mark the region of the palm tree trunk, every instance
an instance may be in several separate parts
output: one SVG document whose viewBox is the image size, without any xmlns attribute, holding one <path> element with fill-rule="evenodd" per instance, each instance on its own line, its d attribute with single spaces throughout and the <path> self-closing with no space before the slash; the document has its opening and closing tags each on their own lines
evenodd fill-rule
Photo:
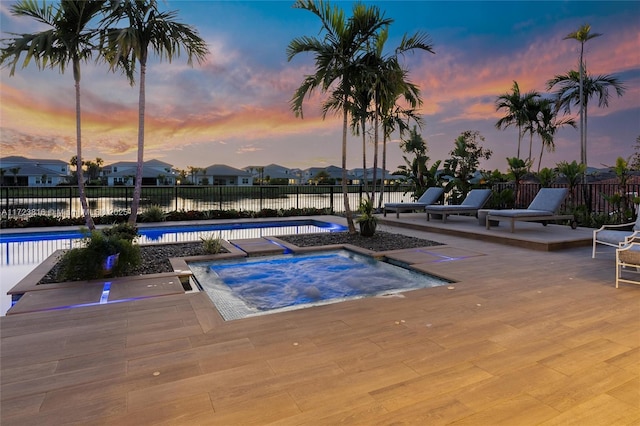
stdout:
<svg viewBox="0 0 640 426">
<path fill-rule="evenodd" d="M 136 224 L 141 194 L 144 160 L 144 128 L 145 106 L 146 101 L 145 94 L 146 68 L 146 59 L 141 60 L 139 94 L 139 117 L 138 140 L 138 145 L 137 162 L 135 183 L 133 197 L 131 207 L 131 213 L 128 222 L 131 224 Z"/>
<path fill-rule="evenodd" d="M 363 159 L 363 188 L 366 194 L 368 194 L 367 180 L 366 163 L 366 133 L 365 131 L 366 119 L 362 117 L 361 122 L 362 139 Z"/>
<path fill-rule="evenodd" d="M 86 195 L 84 183 L 84 175 L 82 167 L 82 150 L 81 127 L 81 112 L 80 89 L 80 83 L 79 62 L 74 61 L 74 74 L 76 103 L 76 161 L 78 184 L 79 195 L 85 223 L 89 230 L 95 230 L 95 224 L 91 216 Z"/>
<path fill-rule="evenodd" d="M 541 154 L 539 158 L 538 168 L 537 169 L 537 173 L 539 173 L 541 168 L 541 164 L 543 155 L 544 148 L 545 146 L 543 141 L 541 144 Z"/>
<path fill-rule="evenodd" d="M 372 177 L 372 187 L 370 200 L 373 206 L 375 203 L 375 198 L 377 191 L 377 173 L 378 157 L 379 123 L 378 118 L 379 116 L 378 111 L 379 113 L 377 106 L 375 110 L 374 121 L 374 153 Z M 376 95 L 376 106 L 377 104 L 377 93 Z"/>
<path fill-rule="evenodd" d="M 581 162 L 586 165 L 586 158 L 585 129 L 584 108 L 585 110 L 584 101 L 584 69 L 583 56 L 584 42 L 581 42 L 580 62 L 579 66 L 580 66 L 579 72 L 580 84 L 579 90 L 580 108 L 579 112 L 580 120 L 580 133 L 581 155 Z"/>
<path fill-rule="evenodd" d="M 588 209 L 587 211 L 592 211 L 592 199 L 590 191 L 589 192 L 587 182 L 588 180 L 586 171 L 587 163 L 587 102 L 585 102 L 584 107 L 584 112 L 583 116 L 584 122 L 584 134 L 583 138 L 584 142 L 584 155 L 585 173 L 582 174 L 582 183 L 584 202 Z"/>
<path fill-rule="evenodd" d="M 347 165 L 346 161 L 347 157 L 347 138 L 348 116 L 348 112 L 346 99 L 345 99 L 343 111 L 343 124 L 342 147 L 342 186 L 345 214 L 348 225 L 348 232 L 351 234 L 355 234 L 356 230 L 351 209 L 349 203 L 347 180 Z"/>
<path fill-rule="evenodd" d="M 387 139 L 386 132 L 383 132 L 383 138 L 382 161 L 382 172 L 380 190 L 380 195 L 378 201 L 378 209 L 381 209 L 382 207 L 384 192 L 384 187 L 385 183 L 384 178 L 385 178 L 384 174 L 386 169 L 386 143 Z"/>
<path fill-rule="evenodd" d="M 528 160 L 528 171 L 530 171 L 532 163 L 532 150 L 533 136 L 533 132 L 531 132 L 530 137 L 530 142 Z"/>
<path fill-rule="evenodd" d="M 583 126 L 584 131 L 583 140 L 584 158 L 584 162 L 585 166 L 589 166 L 587 164 L 587 110 L 588 102 L 585 101 L 583 115 Z M 584 174 L 585 178 L 586 180 L 586 174 Z"/>
<path fill-rule="evenodd" d="M 522 135 L 521 127 L 519 125 L 518 128 L 518 141 L 517 156 L 518 160 L 520 157 L 520 151 Z"/>
</svg>

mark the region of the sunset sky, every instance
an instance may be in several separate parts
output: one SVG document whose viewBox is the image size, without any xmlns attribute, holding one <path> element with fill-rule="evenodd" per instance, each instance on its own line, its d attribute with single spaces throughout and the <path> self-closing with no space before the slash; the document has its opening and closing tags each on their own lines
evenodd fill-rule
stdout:
<svg viewBox="0 0 640 426">
<path fill-rule="evenodd" d="M 456 137 L 465 130 L 478 130 L 486 139 L 482 146 L 494 150 L 492 160 L 481 162 L 481 168 L 506 170 L 506 158 L 517 155 L 517 128 L 497 130 L 494 125 L 503 113 L 495 111 L 495 97 L 509 91 L 515 79 L 523 90 L 545 92 L 547 79 L 578 67 L 579 42 L 562 38 L 587 22 L 601 36 L 586 42 L 585 59 L 590 75 L 613 74 L 623 82 L 627 92 L 620 99 L 612 91 L 609 108 L 599 108 L 597 99 L 592 99 L 588 111 L 588 165 L 595 167 L 614 164 L 617 156 L 630 157 L 640 132 L 640 2 L 636 1 L 510 1 L 382 1 L 374 3 L 393 21 L 387 46 L 396 47 L 405 33 L 428 32 L 436 55 L 420 51 L 405 58 L 410 80 L 420 87 L 424 104 L 421 110 L 426 125 L 420 130 L 428 145 L 431 161 L 446 159 Z M 151 60 L 148 67 L 145 159 L 159 159 L 180 168 L 225 164 L 239 168 L 272 164 L 301 168 L 341 165 L 341 119 L 330 115 L 323 121 L 320 112 L 322 94 L 316 94 L 304 104 L 304 119 L 294 117 L 288 103 L 305 76 L 314 72 L 312 54 L 301 54 L 287 63 L 286 46 L 296 36 L 319 36 L 320 22 L 311 12 L 291 8 L 294 1 L 171 1 L 159 2 L 162 9 L 179 10 L 179 21 L 195 26 L 211 50 L 205 62 L 189 68 L 184 55 L 170 63 Z M 33 158 L 55 158 L 67 161 L 75 154 L 75 106 L 72 70 L 63 74 L 51 69 L 40 70 L 32 64 L 10 76 L 7 68 L 0 71 L 0 156 L 21 155 Z M 106 163 L 136 160 L 138 87 L 132 87 L 122 75 L 110 73 L 104 64 L 84 64 L 81 86 L 84 158 L 102 158 Z M 556 136 L 556 151 L 544 154 L 542 167 L 554 167 L 557 162 L 579 160 L 579 131 L 567 127 Z M 9 33 L 37 32 L 45 29 L 28 18 L 15 18 L 9 13 L 12 2 L 1 0 L 0 5 L 2 38 L 10 37 Z M 396 134 L 388 147 L 387 169 L 394 171 L 403 161 Z M 349 140 L 348 168 L 361 167 L 361 141 L 353 135 Z M 536 136 L 533 143 L 534 157 L 539 157 L 540 141 Z M 352 2 L 334 2 L 350 13 Z M 527 135 L 521 147 L 526 156 L 530 142 Z"/>
</svg>

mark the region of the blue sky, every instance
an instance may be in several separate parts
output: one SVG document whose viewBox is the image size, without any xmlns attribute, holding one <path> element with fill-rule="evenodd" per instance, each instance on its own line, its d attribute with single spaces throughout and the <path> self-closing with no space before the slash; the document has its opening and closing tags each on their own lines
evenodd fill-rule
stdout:
<svg viewBox="0 0 640 426">
<path fill-rule="evenodd" d="M 412 81 L 420 86 L 424 103 L 421 113 L 426 123 L 421 132 L 427 143 L 432 161 L 446 159 L 456 137 L 465 130 L 478 130 L 485 138 L 484 146 L 495 151 L 491 160 L 482 163 L 481 168 L 506 170 L 506 157 L 516 156 L 517 129 L 496 130 L 494 124 L 502 115 L 495 111 L 494 100 L 517 81 L 523 91 L 536 90 L 544 93 L 547 80 L 578 66 L 579 42 L 562 38 L 587 22 L 601 36 L 586 43 L 585 57 L 590 74 L 613 74 L 623 81 L 627 90 L 621 99 L 612 94 L 608 108 L 598 108 L 595 99 L 590 105 L 588 119 L 589 165 L 596 167 L 614 163 L 617 156 L 630 157 L 640 129 L 640 2 L 570 1 L 559 2 L 481 1 L 383 1 L 374 3 L 393 21 L 387 46 L 396 46 L 404 33 L 427 32 L 434 46 L 435 56 L 421 51 L 404 58 Z M 289 107 L 289 99 L 306 74 L 313 72 L 313 56 L 302 54 L 287 63 L 286 46 L 295 36 L 319 36 L 319 20 L 309 12 L 292 8 L 293 1 L 174 1 L 160 2 L 163 8 L 179 11 L 179 20 L 196 27 L 212 51 L 204 63 L 188 67 L 183 56 L 170 63 L 154 61 L 149 65 L 147 87 L 146 159 L 157 158 L 184 169 L 188 166 L 204 167 L 219 163 L 240 167 L 275 163 L 291 167 L 340 165 L 341 121 L 331 115 L 322 121 L 319 105 L 325 97 L 316 93 L 304 105 L 304 119 L 295 118 Z M 63 75 L 54 70 L 41 70 L 32 65 L 10 77 L 6 68 L 0 72 L 1 154 L 67 159 L 75 154 L 73 80 L 70 72 Z M 137 92 L 121 75 L 108 73 L 104 65 L 84 65 L 82 87 L 85 158 L 101 157 L 107 162 L 135 160 Z M 542 166 L 553 167 L 559 161 L 579 160 L 579 131 L 563 128 L 556 137 L 556 152 L 544 154 Z M 10 1 L 1 1 L 0 22 L 4 38 L 7 32 L 31 32 L 43 29 L 27 19 L 17 19 L 9 14 Z M 360 138 L 349 138 L 348 168 L 361 167 Z M 396 134 L 389 145 L 388 168 L 393 171 L 403 162 Z M 349 13 L 353 2 L 331 2 Z M 539 157 L 540 143 L 536 137 L 533 143 L 534 157 Z M 522 149 L 528 151 L 528 137 Z"/>
</svg>

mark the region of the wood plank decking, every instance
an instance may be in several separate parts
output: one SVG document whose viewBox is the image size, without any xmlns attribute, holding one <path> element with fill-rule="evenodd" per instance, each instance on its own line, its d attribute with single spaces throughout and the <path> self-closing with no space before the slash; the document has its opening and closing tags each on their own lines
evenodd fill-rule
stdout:
<svg viewBox="0 0 640 426">
<path fill-rule="evenodd" d="M 383 225 L 382 229 L 415 235 L 448 244 L 435 250 L 398 252 L 396 256 L 430 272 L 457 281 L 453 285 L 414 291 L 395 297 L 372 298 L 239 320 L 224 322 L 204 293 L 176 294 L 120 303 L 13 315 L 0 318 L 1 425 L 100 424 L 331 425 L 335 424 L 480 425 L 640 425 L 640 287 L 629 285 L 614 289 L 614 261 L 611 252 L 592 260 L 587 247 L 548 252 Z"/>
</svg>

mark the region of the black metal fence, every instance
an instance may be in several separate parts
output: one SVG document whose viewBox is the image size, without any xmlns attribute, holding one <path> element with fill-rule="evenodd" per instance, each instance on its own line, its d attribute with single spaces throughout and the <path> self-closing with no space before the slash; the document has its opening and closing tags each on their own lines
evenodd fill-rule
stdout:
<svg viewBox="0 0 640 426">
<path fill-rule="evenodd" d="M 159 206 L 164 212 L 193 210 L 198 211 L 218 210 L 259 211 L 265 209 L 282 210 L 311 208 L 316 209 L 327 209 L 335 213 L 344 212 L 344 202 L 341 186 L 306 185 L 264 186 L 143 186 L 140 208 L 141 213 L 152 206 Z M 74 218 L 83 216 L 76 186 L 34 187 L 0 186 L 0 214 L 2 219 L 13 218 L 27 218 L 40 215 L 58 218 Z M 560 209 L 567 210 L 572 206 L 585 206 L 586 210 L 594 213 L 611 214 L 617 208 L 606 200 L 611 195 L 624 193 L 631 197 L 640 195 L 640 184 L 630 184 L 623 188 L 616 184 L 589 183 L 576 185 Z M 88 186 L 86 190 L 92 216 L 101 216 L 117 214 L 127 214 L 130 210 L 134 187 L 118 186 Z M 412 201 L 410 188 L 406 186 L 385 186 L 383 203 Z M 527 183 L 520 186 L 516 207 L 527 207 L 541 186 Z M 356 210 L 361 200 L 367 196 L 364 186 L 352 185 L 348 187 L 351 210 Z M 513 186 L 513 184 L 501 184 L 500 186 Z"/>
<path fill-rule="evenodd" d="M 592 213 L 609 215 L 615 212 L 618 206 L 613 205 L 607 200 L 616 194 L 624 194 L 631 200 L 640 195 L 640 184 L 629 184 L 622 188 L 618 184 L 602 183 L 589 183 L 585 184 L 579 184 L 573 188 L 566 198 L 561 206 L 560 210 L 565 211 L 570 210 L 572 206 L 584 206 L 587 211 Z M 520 185 L 518 199 L 516 202 L 516 207 L 526 208 L 531 202 L 540 188 L 541 185 L 530 183 Z M 513 184 L 500 184 L 500 188 L 509 187 L 513 188 Z M 556 187 L 563 187 L 563 185 L 553 185 Z"/>
<path fill-rule="evenodd" d="M 316 209 L 325 209 L 339 213 L 344 211 L 344 202 L 341 186 L 303 185 L 271 186 L 143 186 L 140 206 L 140 214 L 152 206 L 160 207 L 164 212 L 177 211 L 202 211 L 215 210 L 260 211 L 264 209 L 282 210 L 311 208 Z M 73 218 L 83 216 L 77 186 L 41 187 L 0 187 L 0 209 L 2 218 L 27 218 L 40 215 L 61 218 Z M 133 187 L 117 186 L 89 186 L 85 188 L 92 216 L 101 216 L 119 214 L 127 214 L 130 210 L 133 194 Z M 382 203 L 411 201 L 409 187 L 386 186 Z M 363 186 L 353 185 L 348 187 L 351 210 L 356 210 L 361 200 L 367 196 L 366 190 Z"/>
</svg>

